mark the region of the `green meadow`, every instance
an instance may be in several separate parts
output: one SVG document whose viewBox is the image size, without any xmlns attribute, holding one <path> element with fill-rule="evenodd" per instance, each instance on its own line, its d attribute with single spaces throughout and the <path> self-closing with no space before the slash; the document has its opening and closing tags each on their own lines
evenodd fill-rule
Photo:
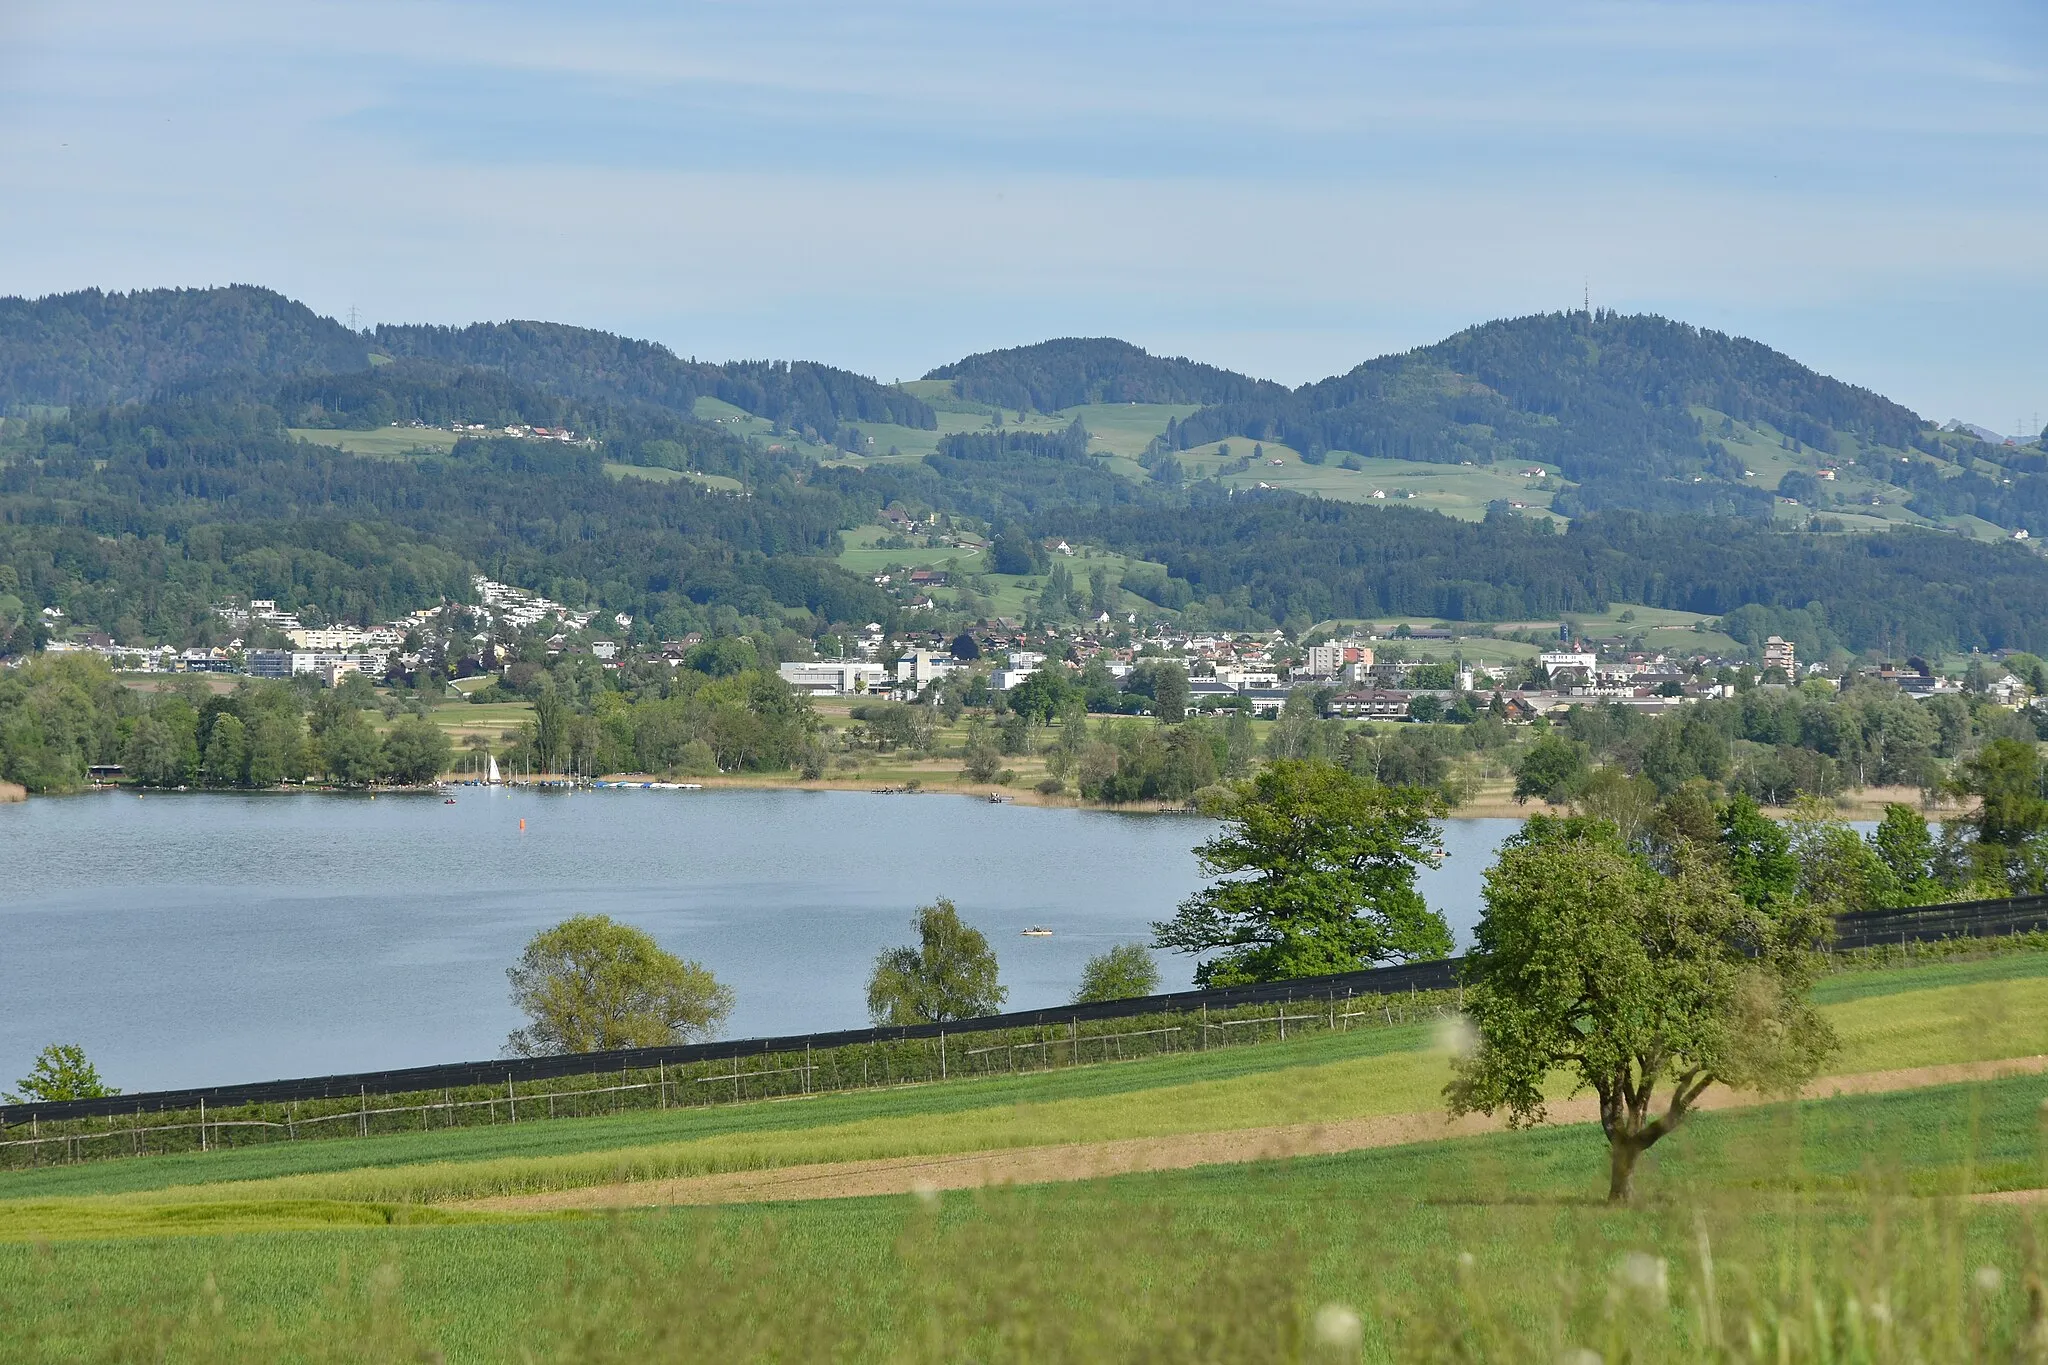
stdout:
<svg viewBox="0 0 2048 1365">
<path fill-rule="evenodd" d="M 301 440 L 335 447 L 352 454 L 381 458 L 398 458 L 424 453 L 443 453 L 453 449 L 459 438 L 455 432 L 433 428 L 416 428 L 408 426 L 387 426 L 365 430 L 331 429 L 290 429 L 290 434 Z"/>
<path fill-rule="evenodd" d="M 13 1358 L 28 1360 L 995 1360 L 1936 1360 L 2009 1357 L 2032 1330 L 2026 1288 L 2042 1230 L 2032 1206 L 1976 1203 L 1965 1195 L 2045 1185 L 2040 1075 L 1704 1112 L 1650 1153 L 1635 1208 L 1605 1204 L 1599 1131 L 1583 1123 L 1343 1153 L 967 1192 L 605 1213 L 488 1213 L 451 1203 L 479 1195 L 784 1164 L 1303 1123 L 1434 1108 L 1447 1066 L 1431 1026 L 1407 1025 L 1040 1073 L 703 1109 L 112 1161 L 0 1175 L 0 1302 Z M 2048 954 L 2017 954 L 1829 975 L 1815 993 L 1843 1041 L 1838 1074 L 2035 1054 L 2048 1049 Z"/>
</svg>

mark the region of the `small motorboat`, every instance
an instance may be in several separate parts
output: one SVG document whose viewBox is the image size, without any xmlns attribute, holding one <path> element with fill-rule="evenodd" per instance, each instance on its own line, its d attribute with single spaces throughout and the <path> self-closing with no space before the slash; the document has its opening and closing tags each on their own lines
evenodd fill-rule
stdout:
<svg viewBox="0 0 2048 1365">
<path fill-rule="evenodd" d="M 451 796 L 444 799 L 444 804 L 457 804 L 457 799 Z"/>
<path fill-rule="evenodd" d="M 1049 928 L 1043 926 L 1033 925 L 1021 931 L 1021 936 L 1034 937 L 1053 937 L 1053 931 Z"/>
</svg>

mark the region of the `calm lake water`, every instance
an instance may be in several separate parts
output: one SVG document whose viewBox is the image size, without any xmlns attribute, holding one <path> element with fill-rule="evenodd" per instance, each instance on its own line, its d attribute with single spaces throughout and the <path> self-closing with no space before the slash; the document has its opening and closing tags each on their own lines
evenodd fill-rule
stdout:
<svg viewBox="0 0 2048 1365">
<path fill-rule="evenodd" d="M 1214 827 L 1203 818 L 1035 808 L 948 797 L 753 791 L 534 794 L 475 791 L 451 806 L 427 796 L 97 794 L 0 806 L 0 1087 L 26 1072 L 34 1053 L 51 1040 L 83 1043 L 110 1083 L 135 1091 L 492 1057 L 521 1020 L 509 1006 L 504 971 L 535 931 L 573 913 L 602 912 L 650 931 L 667 949 L 703 962 L 739 994 L 728 1037 L 864 1026 L 865 974 L 881 949 L 910 940 L 912 908 L 945 894 L 993 941 L 1013 1008 L 1047 1007 L 1070 999 L 1085 959 L 1113 943 L 1140 939 L 1203 881 L 1191 851 Z M 1514 820 L 1448 821 L 1446 865 L 1424 876 L 1425 892 L 1467 942 L 1483 871 Z M 1169 990 L 1191 984 L 1190 960 L 1158 954 Z M 1018 937 L 1035 922 L 1057 931 L 1050 940 Z"/>
</svg>

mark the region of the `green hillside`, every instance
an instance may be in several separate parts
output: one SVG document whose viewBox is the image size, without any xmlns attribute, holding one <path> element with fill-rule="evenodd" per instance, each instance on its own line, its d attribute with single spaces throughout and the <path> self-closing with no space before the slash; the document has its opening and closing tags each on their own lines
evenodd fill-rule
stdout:
<svg viewBox="0 0 2048 1365">
<path fill-rule="evenodd" d="M 978 354 L 928 372 L 925 381 L 952 380 L 956 396 L 975 402 L 1048 412 L 1099 403 L 1210 404 L 1284 398 L 1285 387 L 1179 357 L 1157 357 L 1134 345 L 1112 338 L 1064 338 L 1021 347 Z"/>
</svg>

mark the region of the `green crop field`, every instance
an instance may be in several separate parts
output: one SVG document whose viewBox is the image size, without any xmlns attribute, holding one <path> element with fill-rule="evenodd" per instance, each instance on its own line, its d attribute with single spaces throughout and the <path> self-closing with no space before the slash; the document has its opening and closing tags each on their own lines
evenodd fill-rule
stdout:
<svg viewBox="0 0 2048 1365">
<path fill-rule="evenodd" d="M 1409 1026 L 1027 1076 L 684 1112 L 101 1163 L 0 1176 L 0 1305 L 14 1359 L 599 1360 L 1557 1359 L 1573 1348 L 1636 1361 L 2008 1358 L 2026 1321 L 2027 1249 L 2043 1232 L 2030 1209 L 1969 1205 L 1946 1195 L 2044 1184 L 2040 1076 L 1703 1113 L 1647 1156 L 1636 1208 L 1604 1205 L 1600 1135 L 1583 1124 L 1346 1153 L 959 1193 L 613 1214 L 490 1214 L 421 1201 L 533 1183 L 539 1171 L 609 1180 L 646 1172 L 647 1152 L 693 1148 L 756 1164 L 862 1150 L 943 1150 L 958 1142 L 1065 1140 L 1202 1125 L 1269 1124 L 1398 1101 L 1433 1107 L 1442 1064 L 1423 1027 Z M 1846 1041 L 1838 1070 L 2030 1053 L 2048 1046 L 2048 954 L 1829 976 L 1816 993 Z M 1897 1349 L 1861 1353 L 1818 1350 L 1816 1332 L 1848 1315 Z M 1334 1303 L 1357 1315 L 1357 1337 L 1318 1347 Z M 1756 1343 L 1748 1354 L 1716 1354 L 1716 1339 Z"/>
<path fill-rule="evenodd" d="M 336 447 L 353 454 L 382 458 L 397 458 L 423 453 L 441 453 L 451 450 L 459 439 L 456 433 L 435 428 L 416 428 L 408 426 L 388 426 L 366 430 L 308 429 L 290 429 L 290 434 L 298 439 Z"/>
</svg>

